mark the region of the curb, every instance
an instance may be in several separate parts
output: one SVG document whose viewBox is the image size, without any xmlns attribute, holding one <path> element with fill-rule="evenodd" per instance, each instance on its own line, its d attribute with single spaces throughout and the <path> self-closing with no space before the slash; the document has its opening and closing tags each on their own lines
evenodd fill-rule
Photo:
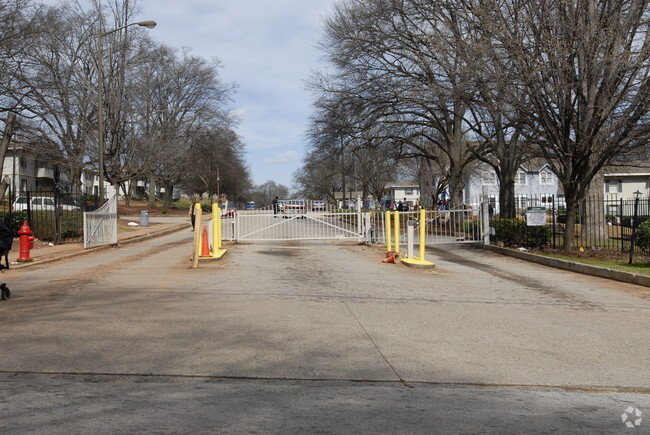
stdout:
<svg viewBox="0 0 650 435">
<path fill-rule="evenodd" d="M 490 245 L 483 246 L 475 245 L 499 254 L 516 258 L 527 261 L 533 262 L 547 266 L 569 271 L 595 276 L 627 283 L 650 287 L 650 276 L 641 275 L 595 266 L 564 260 L 546 257 L 540 255 L 522 252 Z"/>
<path fill-rule="evenodd" d="M 153 238 L 162 236 L 182 230 L 187 228 L 189 224 L 184 224 L 165 229 L 158 232 L 150 233 L 145 235 L 135 236 L 118 241 L 116 244 L 106 245 L 82 250 L 47 259 L 13 265 L 11 265 L 10 270 L 14 270 L 34 266 L 47 264 L 66 259 L 85 255 L 110 248 L 116 247 L 120 245 L 135 243 Z"/>
</svg>

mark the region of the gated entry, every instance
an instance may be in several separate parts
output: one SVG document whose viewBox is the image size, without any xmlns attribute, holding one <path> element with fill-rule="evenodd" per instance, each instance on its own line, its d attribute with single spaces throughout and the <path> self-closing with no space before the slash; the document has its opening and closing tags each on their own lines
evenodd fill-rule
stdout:
<svg viewBox="0 0 650 435">
<path fill-rule="evenodd" d="M 224 233 L 224 239 L 231 235 L 231 239 L 239 242 L 252 241 L 314 240 L 351 240 L 362 242 L 367 239 L 371 223 L 370 218 L 370 213 L 334 210 L 317 211 L 305 210 L 295 213 L 275 212 L 271 209 L 237 211 L 233 218 L 223 219 Z"/>
<path fill-rule="evenodd" d="M 294 213 L 275 212 L 270 209 L 237 211 L 234 217 L 225 217 L 222 221 L 222 234 L 224 239 L 241 242 L 252 241 L 315 240 L 352 240 L 360 242 L 386 243 L 386 230 L 385 212 L 377 211 L 372 212 L 350 211 L 330 209 L 323 211 L 309 209 Z M 425 228 L 427 245 L 445 243 L 473 243 L 482 241 L 487 231 L 487 211 L 481 211 L 481 206 L 474 209 L 468 208 L 452 210 L 431 210 L 426 212 Z M 406 245 L 407 222 L 412 220 L 416 231 L 419 231 L 419 212 L 398 213 L 399 222 L 399 242 Z"/>
</svg>

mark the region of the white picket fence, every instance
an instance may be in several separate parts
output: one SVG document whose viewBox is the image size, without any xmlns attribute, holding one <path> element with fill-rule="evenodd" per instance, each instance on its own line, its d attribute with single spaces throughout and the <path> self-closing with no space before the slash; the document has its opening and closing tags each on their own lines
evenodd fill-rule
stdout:
<svg viewBox="0 0 650 435">
<path fill-rule="evenodd" d="M 83 218 L 84 222 L 84 248 L 94 247 L 107 245 L 116 244 L 118 240 L 117 229 L 117 196 L 114 195 L 101 207 L 95 211 L 89 212 L 84 212 Z"/>
</svg>

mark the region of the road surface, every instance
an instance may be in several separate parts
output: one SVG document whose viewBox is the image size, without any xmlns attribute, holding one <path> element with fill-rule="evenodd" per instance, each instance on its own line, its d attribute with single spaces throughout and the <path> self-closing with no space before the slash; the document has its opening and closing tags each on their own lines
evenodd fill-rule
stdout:
<svg viewBox="0 0 650 435">
<path fill-rule="evenodd" d="M 5 271 L 2 278 L 12 287 L 13 299 L 0 303 L 0 431 L 28 433 L 203 432 L 315 432 L 518 433 L 525 432 L 642 433 L 650 428 L 650 292 L 645 288 L 552 269 L 463 246 L 450 245 L 427 253 L 438 267 L 424 271 L 381 262 L 381 248 L 347 244 L 315 243 L 229 245 L 225 259 L 190 269 L 191 231 L 182 232 L 45 266 Z M 624 423 L 640 423 L 629 430 Z M 647 414 L 639 421 L 636 410 Z"/>
</svg>

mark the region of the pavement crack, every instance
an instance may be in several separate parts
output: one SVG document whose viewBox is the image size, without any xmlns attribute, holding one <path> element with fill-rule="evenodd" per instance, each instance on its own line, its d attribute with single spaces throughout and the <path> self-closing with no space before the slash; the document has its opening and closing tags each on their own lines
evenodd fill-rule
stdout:
<svg viewBox="0 0 650 435">
<path fill-rule="evenodd" d="M 343 301 L 343 304 L 354 318 L 360 327 L 364 332 L 368 338 L 372 343 L 384 361 L 390 367 L 393 372 L 398 378 L 400 383 L 407 387 L 412 388 L 402 377 L 384 354 L 363 325 L 358 318 L 345 301 Z"/>
</svg>

